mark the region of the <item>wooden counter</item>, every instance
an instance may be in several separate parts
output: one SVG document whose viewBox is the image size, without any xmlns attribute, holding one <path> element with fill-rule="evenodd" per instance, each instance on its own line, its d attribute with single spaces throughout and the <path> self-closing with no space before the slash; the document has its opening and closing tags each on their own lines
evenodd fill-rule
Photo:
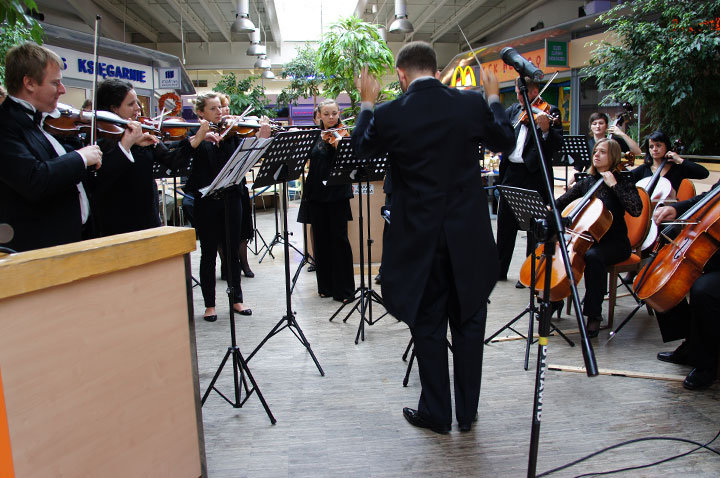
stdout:
<svg viewBox="0 0 720 478">
<path fill-rule="evenodd" d="M 195 249 L 194 229 L 163 227 L 0 257 L 0 361 L 14 469 L 17 477 L 54 476 L 153 476 L 196 477 L 205 475 L 203 434 L 199 399 L 189 271 L 189 252 Z"/>
</svg>

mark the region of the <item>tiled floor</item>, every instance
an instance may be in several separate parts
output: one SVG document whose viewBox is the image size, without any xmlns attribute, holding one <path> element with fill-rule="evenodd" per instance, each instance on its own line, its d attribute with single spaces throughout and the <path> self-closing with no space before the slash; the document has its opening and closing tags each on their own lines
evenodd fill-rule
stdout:
<svg viewBox="0 0 720 478">
<path fill-rule="evenodd" d="M 327 320 L 340 304 L 317 296 L 314 275 L 303 269 L 292 297 L 292 308 L 327 376 L 322 377 L 304 347 L 287 328 L 271 339 L 248 364 L 278 423 L 272 426 L 257 397 L 252 395 L 242 409 L 234 409 L 213 392 L 203 409 L 207 464 L 209 477 L 284 477 L 525 476 L 527 471 L 537 345 L 531 348 L 529 372 L 523 369 L 525 342 L 517 340 L 494 343 L 485 348 L 479 421 L 470 433 L 453 432 L 444 436 L 410 426 L 402 417 L 402 406 L 416 406 L 420 387 L 415 369 L 406 388 L 401 385 L 407 364 L 400 359 L 410 336 L 407 327 L 388 316 L 366 330 L 366 341 L 354 344 L 359 315 L 353 314 L 347 322 Z M 609 375 L 588 378 L 585 374 L 550 370 L 546 375 L 537 471 L 541 473 L 621 441 L 651 436 L 670 436 L 705 442 L 714 437 L 720 427 L 720 385 L 701 392 L 685 391 L 680 382 Z M 655 353 L 676 347 L 677 343 L 663 345 L 654 319 L 642 310 L 610 344 L 605 330 L 593 342 L 599 368 L 651 374 L 669 374 L 681 379 L 690 369 L 656 361 Z M 249 260 L 257 277 L 241 281 L 247 305 L 254 309 L 251 317 L 236 316 L 239 348 L 246 357 L 286 313 L 282 247 L 274 247 L 275 260 L 268 256 L 260 265 L 252 253 Z M 210 324 L 201 319 L 203 306 L 199 288 L 195 289 L 196 328 L 201 392 L 207 387 L 230 343 L 225 283 L 218 281 L 218 321 Z M 692 445 L 668 441 L 654 441 L 633 444 L 604 454 L 553 476 L 572 476 L 647 463 L 692 449 Z M 492 333 L 526 306 L 529 292 L 514 288 L 524 249 L 524 239 L 519 238 L 509 280 L 498 284 L 490 299 L 487 333 Z M 720 457 L 705 450 L 651 469 L 633 471 L 621 476 L 720 476 Z M 550 338 L 548 363 L 552 366 L 583 366 L 580 348 L 568 346 L 561 338 Z M 273 214 L 267 212 L 258 214 L 258 228 L 267 240 L 274 235 Z M 293 243 L 302 249 L 302 233 L 294 219 L 298 211 L 295 203 L 289 209 Z M 632 310 L 632 298 L 622 298 L 616 310 L 616 321 Z M 217 385 L 228 393 L 233 393 L 229 366 Z M 574 319 L 564 315 L 556 324 L 564 330 L 576 330 Z M 291 276 L 295 271 L 301 256 L 290 251 Z M 198 271 L 199 253 L 192 253 L 193 270 Z M 526 317 L 517 326 L 527 328 Z"/>
</svg>

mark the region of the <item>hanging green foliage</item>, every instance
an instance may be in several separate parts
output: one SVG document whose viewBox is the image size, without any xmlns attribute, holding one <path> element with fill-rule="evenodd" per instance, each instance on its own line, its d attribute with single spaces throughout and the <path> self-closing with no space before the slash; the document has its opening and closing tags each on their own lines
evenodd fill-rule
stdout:
<svg viewBox="0 0 720 478">
<path fill-rule="evenodd" d="M 291 78 L 290 84 L 280 92 L 277 98 L 278 105 L 289 106 L 291 103 L 296 105 L 299 99 L 310 98 L 314 98 L 314 104 L 316 104 L 316 98 L 320 93 L 320 89 L 323 83 L 324 77 L 317 72 L 317 51 L 310 43 L 306 43 L 297 49 L 297 55 L 293 59 L 286 63 L 281 74 L 282 78 Z"/>
<path fill-rule="evenodd" d="M 617 6 L 599 18 L 618 39 L 617 43 L 601 42 L 591 58 L 590 65 L 583 72 L 596 77 L 599 89 L 611 91 L 611 95 L 604 98 L 602 104 L 625 101 L 642 105 L 645 123 L 644 134 L 656 129 L 662 129 L 670 135 L 682 138 L 690 153 L 703 154 L 720 154 L 720 101 L 717 93 L 720 82 L 720 0 L 637 0 Z"/>
<path fill-rule="evenodd" d="M 253 106 L 253 111 L 249 114 L 257 116 L 265 115 L 269 117 L 275 117 L 277 113 L 273 110 L 268 108 L 269 102 L 265 94 L 265 87 L 257 82 L 261 77 L 258 75 L 248 77 L 244 79 L 238 79 L 234 73 L 230 73 L 222 76 L 213 90 L 230 96 L 230 114 L 239 115 L 249 106 Z"/>
<path fill-rule="evenodd" d="M 4 84 L 5 78 L 5 58 L 8 50 L 14 46 L 31 40 L 41 45 L 43 41 L 43 30 L 39 22 L 30 16 L 25 14 L 25 8 L 32 12 L 37 12 L 37 6 L 34 0 L 0 0 L 0 82 Z"/>
</svg>

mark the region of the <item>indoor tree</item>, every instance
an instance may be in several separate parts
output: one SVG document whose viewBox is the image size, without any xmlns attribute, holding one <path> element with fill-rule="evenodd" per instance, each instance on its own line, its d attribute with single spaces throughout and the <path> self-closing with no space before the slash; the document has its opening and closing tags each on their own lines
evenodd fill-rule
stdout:
<svg viewBox="0 0 720 478">
<path fill-rule="evenodd" d="M 601 42 L 584 71 L 597 79 L 599 89 L 612 92 L 603 99 L 602 104 L 626 101 L 642 105 L 646 125 L 644 133 L 661 128 L 668 134 L 682 138 L 689 152 L 701 154 L 720 154 L 720 114 L 717 90 L 720 83 L 720 0 L 695 1 L 691 0 L 637 0 L 617 6 L 601 16 L 600 21 L 608 27 L 608 33 L 615 34 L 618 42 Z"/>
<path fill-rule="evenodd" d="M 286 63 L 281 74 L 282 78 L 291 78 L 290 84 L 280 92 L 277 98 L 278 105 L 289 106 L 290 103 L 297 105 L 298 99 L 313 98 L 313 105 L 317 105 L 317 96 L 319 96 L 324 77 L 317 72 L 317 51 L 310 43 L 306 42 L 303 46 L 297 48 L 297 55 L 293 59 Z"/>
<path fill-rule="evenodd" d="M 37 6 L 34 0 L 0 0 L 0 82 L 4 84 L 5 78 L 5 57 L 8 50 L 12 47 L 30 40 L 42 45 L 43 35 L 43 30 L 38 21 L 31 16 L 25 13 L 26 7 L 29 12 L 37 12 Z"/>
<path fill-rule="evenodd" d="M 357 111 L 359 96 L 354 83 L 354 78 L 364 65 L 368 65 L 369 73 L 381 78 L 394 64 L 392 52 L 380 35 L 377 26 L 363 21 L 355 16 L 349 16 L 331 25 L 329 31 L 323 35 L 318 50 L 318 58 L 317 69 L 325 78 L 323 85 L 323 95 L 330 98 L 335 98 L 342 92 L 348 93 L 351 103 L 350 111 L 346 111 L 346 116 L 354 116 Z"/>
<path fill-rule="evenodd" d="M 251 76 L 244 79 L 238 79 L 234 73 L 230 73 L 222 76 L 213 90 L 230 96 L 230 114 L 239 115 L 249 106 L 253 106 L 253 110 L 250 114 L 257 116 L 265 115 L 269 117 L 276 117 L 275 111 L 268 108 L 269 101 L 266 97 L 265 92 L 265 87 L 256 81 L 261 78 L 259 75 Z"/>
</svg>

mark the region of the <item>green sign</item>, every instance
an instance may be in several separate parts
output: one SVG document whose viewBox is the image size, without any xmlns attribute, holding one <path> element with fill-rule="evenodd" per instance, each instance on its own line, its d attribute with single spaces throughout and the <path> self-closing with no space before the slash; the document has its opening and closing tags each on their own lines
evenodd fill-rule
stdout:
<svg viewBox="0 0 720 478">
<path fill-rule="evenodd" d="M 546 66 L 565 67 L 569 67 L 568 42 L 560 41 L 554 41 L 546 39 L 545 42 Z"/>
</svg>

